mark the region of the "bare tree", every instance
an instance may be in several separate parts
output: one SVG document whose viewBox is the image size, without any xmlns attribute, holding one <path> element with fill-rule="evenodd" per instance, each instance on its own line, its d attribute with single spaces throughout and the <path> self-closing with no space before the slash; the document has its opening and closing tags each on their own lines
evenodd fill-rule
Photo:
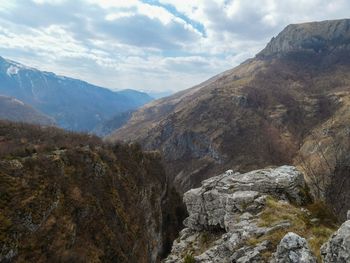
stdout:
<svg viewBox="0 0 350 263">
<path fill-rule="evenodd" d="M 308 176 L 311 188 L 316 199 L 324 199 L 324 193 L 325 195 L 328 180 L 333 172 L 334 167 L 328 159 L 320 143 L 321 137 L 313 132 L 311 132 L 309 136 L 311 137 L 316 144 L 313 152 L 316 154 L 316 158 L 305 158 L 300 156 L 298 160 L 303 169 Z M 332 143 L 332 147 L 335 147 L 334 143 Z"/>
<path fill-rule="evenodd" d="M 299 157 L 299 163 L 308 176 L 310 186 L 316 199 L 328 201 L 333 210 L 333 212 L 341 218 L 344 218 L 346 212 L 350 207 L 350 156 L 348 153 L 349 145 L 349 138 L 346 137 L 342 138 L 339 134 L 336 138 L 335 134 L 331 133 L 329 137 L 331 141 L 328 145 L 328 148 L 322 147 L 321 140 L 322 139 L 321 135 L 313 132 L 309 135 L 316 144 L 314 152 L 316 156 L 315 158 L 307 158 Z M 327 154 L 326 150 L 330 151 Z"/>
</svg>

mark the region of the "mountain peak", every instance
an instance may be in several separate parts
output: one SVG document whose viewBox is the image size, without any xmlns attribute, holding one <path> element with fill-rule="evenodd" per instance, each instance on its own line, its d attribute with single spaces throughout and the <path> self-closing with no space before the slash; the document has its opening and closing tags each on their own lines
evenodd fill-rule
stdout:
<svg viewBox="0 0 350 263">
<path fill-rule="evenodd" d="M 342 49 L 350 49 L 350 19 L 343 19 L 339 20 L 329 20 L 318 22 L 314 22 L 288 25 L 284 30 L 275 37 L 272 38 L 265 48 L 256 57 L 267 57 L 269 56 L 285 54 L 289 52 L 300 51 L 306 51 L 319 53 L 321 52 Z"/>
</svg>

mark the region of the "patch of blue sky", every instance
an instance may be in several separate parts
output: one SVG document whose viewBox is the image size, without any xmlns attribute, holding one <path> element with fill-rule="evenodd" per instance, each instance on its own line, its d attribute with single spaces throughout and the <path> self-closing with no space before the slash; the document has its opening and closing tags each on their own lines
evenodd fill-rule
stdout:
<svg viewBox="0 0 350 263">
<path fill-rule="evenodd" d="M 162 7 L 175 16 L 182 19 L 182 20 L 191 25 L 197 30 L 201 33 L 203 37 L 206 37 L 207 36 L 206 31 L 204 25 L 199 22 L 193 20 L 189 18 L 184 14 L 178 11 L 173 5 L 169 4 L 165 4 L 161 3 L 157 0 L 141 0 L 141 2 L 152 5 Z"/>
</svg>

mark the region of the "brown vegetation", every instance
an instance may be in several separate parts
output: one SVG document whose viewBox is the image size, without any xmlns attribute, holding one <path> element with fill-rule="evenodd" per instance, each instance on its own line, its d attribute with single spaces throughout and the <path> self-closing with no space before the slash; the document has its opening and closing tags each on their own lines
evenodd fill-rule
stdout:
<svg viewBox="0 0 350 263">
<path fill-rule="evenodd" d="M 268 226 L 273 226 L 279 223 L 288 221 L 292 224 L 288 227 L 280 228 L 256 239 L 249 239 L 247 244 L 254 245 L 263 241 L 266 240 L 270 242 L 270 249 L 264 253 L 264 257 L 269 258 L 283 237 L 289 232 L 294 232 L 307 239 L 311 249 L 318 259 L 318 262 L 321 262 L 320 252 L 320 248 L 328 239 L 338 227 L 337 220 L 336 218 L 324 203 L 319 202 L 310 204 L 303 208 L 295 206 L 287 202 L 279 202 L 272 198 L 268 198 L 266 207 L 262 212 L 258 224 L 265 227 Z"/>
<path fill-rule="evenodd" d="M 138 144 L 125 145 L 121 144 L 111 145 L 103 143 L 96 137 L 84 134 L 76 134 L 53 128 L 41 128 L 37 126 L 4 122 L 0 122 L 0 226 L 0 257 L 5 256 L 11 251 L 15 253 L 15 261 L 20 262 L 153 262 L 166 253 L 182 222 L 182 204 L 176 193 L 167 184 L 159 154 L 155 152 L 144 153 Z"/>
</svg>

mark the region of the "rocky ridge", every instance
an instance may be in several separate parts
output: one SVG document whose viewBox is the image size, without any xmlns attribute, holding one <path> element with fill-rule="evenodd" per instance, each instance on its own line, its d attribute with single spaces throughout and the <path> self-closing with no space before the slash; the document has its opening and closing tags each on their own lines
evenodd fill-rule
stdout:
<svg viewBox="0 0 350 263">
<path fill-rule="evenodd" d="M 286 54 L 286 53 L 291 52 L 303 51 L 320 53 L 321 52 L 332 52 L 339 50 L 350 49 L 350 19 L 343 19 L 341 20 L 330 20 L 319 22 L 296 24 L 289 25 L 276 37 L 271 40 L 264 50 L 258 53 L 257 57 L 263 57 Z"/>
<path fill-rule="evenodd" d="M 187 208 L 189 216 L 185 219 L 184 224 L 186 228 L 181 231 L 179 238 L 174 241 L 171 253 L 164 262 L 168 263 L 183 262 L 199 262 L 204 263 L 215 262 L 219 263 L 232 262 L 240 263 L 247 262 L 290 262 L 315 263 L 320 257 L 320 247 L 329 237 L 336 228 L 329 223 L 318 218 L 312 205 L 303 176 L 294 166 L 281 166 L 281 167 L 258 170 L 242 174 L 230 170 L 223 174 L 203 181 L 201 187 L 186 192 L 183 198 Z"/>
</svg>

